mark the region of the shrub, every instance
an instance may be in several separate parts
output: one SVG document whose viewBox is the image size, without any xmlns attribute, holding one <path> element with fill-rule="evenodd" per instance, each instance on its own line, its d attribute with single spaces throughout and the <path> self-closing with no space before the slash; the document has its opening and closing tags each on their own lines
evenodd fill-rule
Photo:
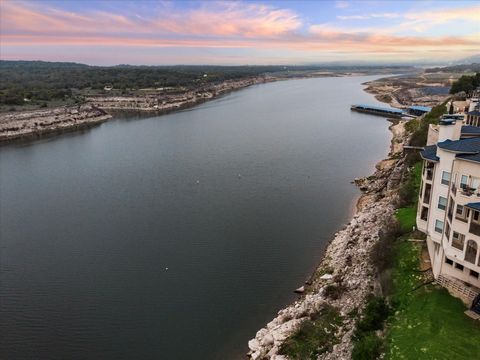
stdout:
<svg viewBox="0 0 480 360">
<path fill-rule="evenodd" d="M 383 348 L 383 340 L 374 334 L 370 334 L 364 338 L 360 341 L 355 343 L 352 352 L 352 360 L 373 360 L 378 358 L 382 352 Z"/>
<path fill-rule="evenodd" d="M 401 227 L 399 223 L 393 217 L 390 222 L 386 224 L 383 228 L 379 233 L 379 239 L 373 246 L 371 250 L 370 256 L 370 260 L 376 269 L 378 273 L 382 273 L 386 269 L 391 267 L 393 260 L 393 248 L 395 241 L 403 232 Z"/>
<path fill-rule="evenodd" d="M 420 127 L 420 123 L 419 119 L 412 119 L 405 124 L 405 128 L 409 133 L 413 133 L 414 132 Z"/>
<path fill-rule="evenodd" d="M 471 76 L 465 75 L 461 76 L 458 80 L 453 83 L 451 88 L 450 90 L 450 94 L 455 94 L 461 92 L 469 93 L 474 90 L 479 86 L 480 86 L 480 73 L 476 73 L 475 75 Z"/>
<path fill-rule="evenodd" d="M 382 352 L 384 340 L 377 336 L 375 332 L 383 329 L 385 321 L 390 315 L 392 310 L 383 297 L 371 295 L 367 300 L 367 304 L 360 320 L 358 320 L 353 335 L 354 346 L 352 350 L 352 359 L 357 360 L 372 360 L 378 358 Z"/>
<path fill-rule="evenodd" d="M 405 179 L 402 184 L 399 190 L 399 198 L 398 207 L 405 207 L 413 205 L 416 203 L 421 180 L 421 176 L 422 166 L 421 162 L 416 162 L 407 174 Z"/>
<path fill-rule="evenodd" d="M 371 295 L 367 301 L 367 304 L 361 319 L 357 324 L 356 328 L 354 332 L 354 339 L 358 340 L 366 337 L 369 333 L 374 331 L 383 329 L 383 324 L 390 314 L 392 310 L 383 297 L 380 297 Z"/>
<path fill-rule="evenodd" d="M 335 333 L 336 329 L 342 320 L 337 310 L 331 306 L 327 306 L 309 319 L 305 320 L 294 334 L 283 342 L 279 350 L 279 354 L 286 355 L 292 359 L 304 360 L 305 359 L 317 359 L 318 355 L 331 350 L 338 341 L 333 334 Z"/>
<path fill-rule="evenodd" d="M 413 120 L 408 123 L 415 121 L 419 124 L 411 136 L 409 144 L 413 146 L 425 146 L 427 140 L 428 130 L 430 124 L 437 124 L 440 117 L 447 112 L 446 103 L 433 107 L 431 111 L 427 114 L 420 120 Z M 412 125 L 408 125 L 412 128 L 414 127 L 413 123 Z"/>
</svg>

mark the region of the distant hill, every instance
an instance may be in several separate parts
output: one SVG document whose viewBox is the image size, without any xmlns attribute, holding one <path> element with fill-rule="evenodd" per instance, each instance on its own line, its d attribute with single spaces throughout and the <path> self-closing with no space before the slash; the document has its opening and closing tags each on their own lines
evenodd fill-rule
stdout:
<svg viewBox="0 0 480 360">
<path fill-rule="evenodd" d="M 476 64 L 480 64 L 480 54 L 476 54 L 478 55 L 475 55 L 460 59 L 453 62 L 452 65 L 461 65 Z"/>
<path fill-rule="evenodd" d="M 476 72 L 480 72 L 480 62 L 478 63 L 474 63 L 458 65 L 454 65 L 442 67 L 436 67 L 427 69 L 424 71 L 429 73 L 442 71 L 443 72 L 463 73 L 470 72 L 474 73 Z"/>
</svg>

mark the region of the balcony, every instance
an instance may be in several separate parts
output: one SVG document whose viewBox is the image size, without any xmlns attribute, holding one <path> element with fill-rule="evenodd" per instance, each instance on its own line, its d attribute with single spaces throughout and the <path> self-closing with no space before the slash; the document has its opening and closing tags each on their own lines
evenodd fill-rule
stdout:
<svg viewBox="0 0 480 360">
<path fill-rule="evenodd" d="M 472 222 L 471 223 L 469 228 L 469 232 L 475 235 L 480 236 L 480 224 L 479 224 Z"/>
<path fill-rule="evenodd" d="M 475 191 L 475 189 L 467 186 L 461 185 L 461 194 L 464 196 L 470 197 L 470 196 L 474 195 Z"/>
<path fill-rule="evenodd" d="M 428 204 L 430 203 L 430 191 L 427 192 L 427 190 L 424 195 L 423 202 L 423 203 Z"/>
<path fill-rule="evenodd" d="M 430 182 L 433 178 L 433 169 L 427 168 L 425 170 L 426 180 L 430 180 Z"/>
<path fill-rule="evenodd" d="M 422 207 L 420 218 L 421 220 L 426 221 L 428 220 L 428 208 L 426 207 Z"/>
</svg>

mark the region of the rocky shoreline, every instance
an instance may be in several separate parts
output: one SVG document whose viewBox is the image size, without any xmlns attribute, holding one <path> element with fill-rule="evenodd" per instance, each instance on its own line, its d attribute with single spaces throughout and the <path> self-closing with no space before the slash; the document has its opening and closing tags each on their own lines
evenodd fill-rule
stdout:
<svg viewBox="0 0 480 360">
<path fill-rule="evenodd" d="M 223 82 L 192 90 L 176 93 L 169 93 L 162 90 L 157 90 L 153 89 L 142 95 L 130 96 L 103 96 L 87 97 L 86 101 L 101 109 L 108 110 L 135 110 L 153 112 L 166 113 L 177 110 L 188 108 L 201 103 L 240 89 L 253 85 L 269 82 L 273 80 L 273 78 L 265 76 L 256 77 L 237 80 L 228 80 Z"/>
<path fill-rule="evenodd" d="M 397 191 L 402 183 L 405 166 L 402 155 L 403 145 L 407 139 L 404 129 L 405 121 L 401 120 L 392 124 L 390 128 L 392 133 L 391 150 L 388 159 L 383 160 L 377 164 L 375 173 L 370 177 L 354 180 L 363 193 L 357 203 L 357 212 L 347 226 L 336 234 L 328 246 L 321 262 L 311 279 L 299 290 L 305 293 L 294 303 L 278 312 L 278 316 L 257 332 L 256 337 L 248 342 L 250 359 L 288 359 L 283 355 L 279 354 L 282 343 L 293 334 L 302 322 L 321 312 L 327 306 L 332 306 L 337 309 L 342 317 L 342 322 L 333 335 L 338 343 L 332 347 L 331 351 L 320 355 L 321 359 L 350 359 L 352 348 L 351 338 L 355 327 L 355 319 L 347 315 L 353 311 L 360 310 L 364 307 L 368 294 L 380 292 L 380 286 L 370 259 L 372 249 L 379 239 L 379 234 L 391 220 L 395 210 L 394 205 L 397 199 Z M 331 288 L 342 289 L 332 297 Z"/>
<path fill-rule="evenodd" d="M 11 113 L 0 116 L 0 143 L 4 143 L 22 139 L 33 139 L 48 134 L 79 130 L 95 126 L 113 117 L 104 111 L 90 104 L 57 108 L 53 109 L 32 111 L 17 113 Z"/>
<path fill-rule="evenodd" d="M 403 108 L 411 104 L 427 106 L 434 106 L 445 101 L 450 96 L 448 90 L 454 81 L 461 75 L 458 74 L 437 72 L 439 73 L 418 73 L 409 75 L 393 76 L 378 79 L 364 83 L 366 92 L 373 94 L 378 101 L 385 102 L 396 108 Z"/>
<path fill-rule="evenodd" d="M 234 91 L 253 85 L 273 81 L 268 77 L 259 77 L 228 81 L 212 85 L 207 88 L 173 94 L 165 94 L 161 91 L 152 93 L 134 96 L 107 96 L 87 97 L 85 103 L 81 105 L 60 107 L 51 109 L 12 113 L 0 114 L 0 143 L 37 138 L 46 134 L 61 133 L 67 131 L 73 131 L 95 126 L 111 118 L 110 112 L 121 111 L 130 111 L 153 112 L 162 114 L 191 107 Z"/>
</svg>

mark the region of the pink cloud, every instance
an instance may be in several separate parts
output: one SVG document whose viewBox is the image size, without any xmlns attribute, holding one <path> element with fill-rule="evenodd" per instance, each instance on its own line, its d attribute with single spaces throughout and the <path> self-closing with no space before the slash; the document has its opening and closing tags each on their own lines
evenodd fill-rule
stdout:
<svg viewBox="0 0 480 360">
<path fill-rule="evenodd" d="M 168 16 L 154 16 L 149 19 L 128 18 L 124 16 L 102 12 L 94 12 L 82 15 L 51 8 L 42 8 L 23 3 L 2 2 L 2 21 L 0 25 L 3 33 L 22 33 L 53 34 L 61 32 L 65 34 L 87 33 L 116 33 L 120 32 L 141 33 L 165 33 L 189 35 L 228 36 L 244 36 L 248 37 L 261 36 L 277 36 L 294 31 L 302 25 L 298 15 L 289 10 L 275 8 L 253 4 L 241 5 L 237 3 L 225 4 L 221 3 L 215 7 L 209 6 L 198 9 L 179 12 L 169 11 Z"/>
<path fill-rule="evenodd" d="M 281 9 L 250 3 L 208 3 L 200 8 L 178 12 L 169 8 L 168 15 L 154 14 L 148 19 L 103 12 L 91 12 L 87 14 L 79 14 L 44 6 L 38 3 L 13 2 L 1 1 L 0 24 L 2 54 L 8 51 L 9 47 L 50 46 L 67 46 L 90 47 L 94 46 L 143 47 L 232 48 L 275 49 L 286 51 L 297 51 L 305 53 L 333 52 L 349 54 L 417 54 L 448 49 L 450 51 L 466 52 L 480 45 L 480 38 L 476 36 L 450 37 L 402 36 L 393 32 L 402 28 L 403 24 L 385 28 L 367 28 L 347 29 L 331 25 L 313 25 L 304 31 L 302 19 L 295 13 L 287 9 Z M 407 22 L 422 25 L 452 21 L 461 18 L 473 20 L 478 19 L 480 7 L 474 6 L 453 11 L 435 11 L 430 14 L 424 14 L 429 20 L 425 22 L 421 16 L 402 15 Z M 374 18 L 395 18 L 400 15 L 393 13 L 377 13 L 379 14 L 355 15 L 359 19 L 363 16 Z"/>
</svg>

